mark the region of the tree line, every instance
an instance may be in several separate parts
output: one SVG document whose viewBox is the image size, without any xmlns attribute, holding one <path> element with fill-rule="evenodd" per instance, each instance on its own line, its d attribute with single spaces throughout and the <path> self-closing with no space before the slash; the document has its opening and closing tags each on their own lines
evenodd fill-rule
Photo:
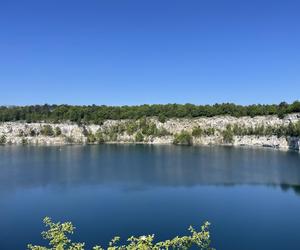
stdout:
<svg viewBox="0 0 300 250">
<path fill-rule="evenodd" d="M 283 118 L 286 114 L 300 112 L 300 101 L 296 101 L 290 104 L 283 102 L 279 104 L 260 105 L 260 104 L 244 106 L 228 103 L 209 105 L 177 104 L 166 104 L 162 105 L 158 104 L 151 105 L 127 106 L 107 106 L 103 105 L 99 106 L 95 105 L 83 106 L 61 105 L 50 105 L 12 106 L 0 106 L 0 122 L 15 121 L 38 122 L 42 121 L 56 123 L 65 121 L 69 121 L 79 123 L 102 124 L 104 120 L 139 119 L 143 117 L 158 117 L 161 122 L 163 122 L 169 118 L 182 118 L 205 117 L 211 117 L 219 115 L 230 115 L 235 117 L 250 116 L 252 117 L 262 115 L 276 115 L 280 118 Z"/>
</svg>

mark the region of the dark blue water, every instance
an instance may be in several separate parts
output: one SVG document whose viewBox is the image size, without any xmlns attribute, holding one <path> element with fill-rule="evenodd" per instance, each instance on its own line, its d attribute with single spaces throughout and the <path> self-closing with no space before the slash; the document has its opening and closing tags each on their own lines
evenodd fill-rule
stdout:
<svg viewBox="0 0 300 250">
<path fill-rule="evenodd" d="M 160 240 L 186 233 L 189 225 L 200 226 L 203 221 L 207 220 L 211 222 L 212 246 L 223 250 L 284 249 L 300 249 L 300 154 L 296 152 L 280 152 L 275 150 L 220 147 L 194 147 L 123 145 L 101 145 L 97 146 L 36 147 L 0 146 L 0 250 L 17 250 L 26 249 L 26 243 L 43 244 L 39 233 L 43 230 L 42 217 L 49 216 L 55 220 L 72 221 L 77 228 L 73 239 L 86 242 L 88 247 L 92 244 L 105 244 L 116 234 L 126 239 L 128 236 L 155 233 Z"/>
</svg>

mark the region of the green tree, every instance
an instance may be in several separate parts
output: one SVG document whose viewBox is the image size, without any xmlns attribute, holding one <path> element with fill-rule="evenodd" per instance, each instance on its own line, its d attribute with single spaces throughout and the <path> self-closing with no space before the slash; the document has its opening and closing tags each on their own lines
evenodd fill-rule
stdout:
<svg viewBox="0 0 300 250">
<path fill-rule="evenodd" d="M 159 114 L 158 119 L 159 122 L 164 123 L 166 122 L 166 116 L 163 114 Z"/>
</svg>

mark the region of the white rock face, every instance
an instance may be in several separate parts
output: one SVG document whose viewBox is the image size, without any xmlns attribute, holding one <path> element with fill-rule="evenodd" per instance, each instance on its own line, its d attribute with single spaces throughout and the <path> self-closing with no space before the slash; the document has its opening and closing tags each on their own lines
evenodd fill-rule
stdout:
<svg viewBox="0 0 300 250">
<path fill-rule="evenodd" d="M 288 114 L 284 119 L 280 119 L 276 116 L 271 116 L 243 117 L 239 118 L 228 116 L 218 116 L 206 118 L 205 117 L 188 119 L 184 118 L 169 119 L 164 123 L 159 122 L 157 118 L 149 118 L 149 121 L 155 123 L 156 127 L 160 129 L 164 129 L 172 135 L 158 137 L 152 136 L 145 136 L 144 143 L 153 144 L 172 144 L 175 134 L 185 131 L 191 132 L 196 127 L 201 127 L 202 129 L 213 128 L 217 131 L 214 136 L 202 136 L 198 138 L 193 138 L 193 144 L 200 145 L 217 145 L 224 144 L 222 136 L 219 131 L 225 130 L 228 124 L 242 126 L 246 128 L 260 126 L 262 125 L 275 127 L 283 125 L 286 126 L 290 123 L 295 123 L 300 121 L 300 113 Z M 103 125 L 90 125 L 80 126 L 76 124 L 68 123 L 53 124 L 41 123 L 6 122 L 0 124 L 0 138 L 5 135 L 5 144 L 25 144 L 23 143 L 42 145 L 59 145 L 71 143 L 87 143 L 86 131 L 91 134 L 96 134 L 97 131 L 105 131 L 117 125 L 124 125 L 130 120 L 123 120 L 119 121 L 113 120 L 106 120 Z M 250 146 L 269 147 L 287 150 L 290 149 L 299 150 L 300 141 L 298 137 L 288 137 L 290 138 L 271 136 L 234 136 L 232 145 L 239 146 Z M 135 142 L 135 134 L 129 135 L 125 132 L 117 134 L 113 142 L 118 143 L 131 143 Z M 43 136 L 40 132 L 44 125 L 50 125 L 54 131 L 57 126 L 63 133 L 59 136 Z M 34 135 L 31 134 L 34 130 Z"/>
</svg>

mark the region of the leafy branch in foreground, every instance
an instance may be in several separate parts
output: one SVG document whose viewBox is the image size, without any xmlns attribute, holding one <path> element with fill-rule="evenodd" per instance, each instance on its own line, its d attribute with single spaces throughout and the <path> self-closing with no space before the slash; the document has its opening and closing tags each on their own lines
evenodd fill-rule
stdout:
<svg viewBox="0 0 300 250">
<path fill-rule="evenodd" d="M 199 231 L 195 230 L 193 227 L 189 226 L 190 235 L 188 236 L 176 237 L 172 239 L 155 243 L 154 242 L 154 235 L 150 235 L 137 237 L 131 236 L 127 241 L 128 243 L 124 245 L 119 244 L 120 237 L 114 237 L 109 243 L 109 245 L 106 249 L 109 250 L 157 250 L 178 249 L 182 249 L 184 250 L 196 247 L 196 248 L 204 250 L 214 250 L 210 246 L 209 222 L 205 222 L 201 227 Z M 75 229 L 71 222 L 67 222 L 61 223 L 60 222 L 54 223 L 49 217 L 45 217 L 43 221 L 48 230 L 43 232 L 42 233 L 43 238 L 49 241 L 49 247 L 28 245 L 28 250 L 84 250 L 85 243 L 74 243 L 68 238 L 67 234 L 73 234 Z M 105 248 L 99 246 L 95 246 L 92 250 L 104 250 Z"/>
</svg>

